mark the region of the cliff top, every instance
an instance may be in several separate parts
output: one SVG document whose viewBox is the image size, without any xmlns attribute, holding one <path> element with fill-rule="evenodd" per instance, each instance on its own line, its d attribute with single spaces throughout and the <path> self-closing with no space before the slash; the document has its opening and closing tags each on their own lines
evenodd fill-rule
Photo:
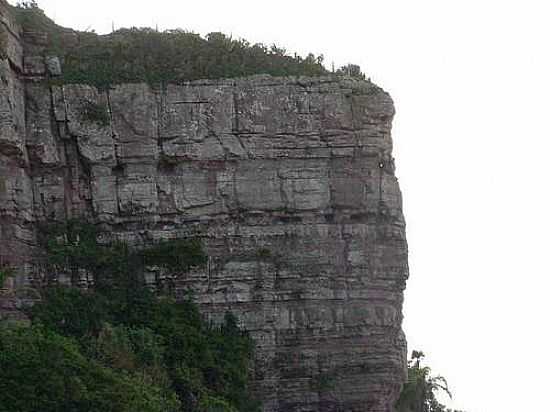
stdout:
<svg viewBox="0 0 550 412">
<path fill-rule="evenodd" d="M 57 78 L 57 82 L 90 84 L 102 89 L 115 84 L 144 82 L 157 85 L 203 79 L 237 78 L 260 74 L 275 76 L 323 76 L 331 73 L 323 66 L 323 55 L 317 56 L 311 53 L 304 58 L 274 44 L 270 46 L 259 43 L 253 44 L 244 39 L 234 38 L 218 32 L 209 33 L 204 37 L 196 33 L 180 29 L 161 31 L 150 28 L 124 28 L 105 35 L 99 35 L 92 31 L 83 32 L 59 26 L 40 9 L 34 1 L 24 2 L 14 7 L 2 0 L 1 4 L 4 26 L 9 21 L 20 27 L 26 56 L 58 56 L 61 62 L 62 74 Z M 339 69 L 335 74 L 345 74 L 364 79 L 359 66 L 349 65 Z M 11 14 L 13 18 L 5 18 L 4 14 Z M 4 41 L 0 48 L 5 49 Z"/>
</svg>

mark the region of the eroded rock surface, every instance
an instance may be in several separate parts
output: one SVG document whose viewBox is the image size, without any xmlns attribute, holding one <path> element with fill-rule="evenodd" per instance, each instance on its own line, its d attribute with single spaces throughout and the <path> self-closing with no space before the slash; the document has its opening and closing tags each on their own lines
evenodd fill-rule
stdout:
<svg viewBox="0 0 550 412">
<path fill-rule="evenodd" d="M 207 270 L 190 273 L 178 287 L 193 289 L 204 314 L 216 321 L 228 310 L 235 312 L 257 342 L 254 387 L 266 411 L 389 411 L 405 377 L 405 340 L 401 330 L 403 291 L 408 272 L 405 227 L 398 184 L 395 176 L 390 132 L 394 108 L 389 95 L 370 82 L 339 78 L 274 78 L 262 76 L 234 80 L 200 81 L 154 90 L 146 84 L 125 84 L 101 92 L 87 85 L 50 86 L 40 76 L 50 63 L 27 59 L 33 71 L 28 73 L 14 28 L 4 21 L 3 30 L 10 29 L 10 55 L 0 63 L 0 259 L 20 268 L 19 284 L 37 275 L 32 262 L 41 254 L 36 242 L 37 223 L 80 216 L 99 223 L 105 237 L 123 239 L 140 246 L 162 238 L 198 236 L 204 240 L 210 259 Z"/>
</svg>

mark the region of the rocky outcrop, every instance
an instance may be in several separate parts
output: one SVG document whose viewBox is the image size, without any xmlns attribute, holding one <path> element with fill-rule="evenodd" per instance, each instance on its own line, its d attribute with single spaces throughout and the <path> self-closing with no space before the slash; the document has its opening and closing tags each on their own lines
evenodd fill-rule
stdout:
<svg viewBox="0 0 550 412">
<path fill-rule="evenodd" d="M 50 67 L 58 71 L 56 60 L 24 59 L 16 30 L 3 14 L 2 30 L 9 32 L 9 54 L 0 65 L 0 259 L 20 268 L 19 284 L 40 276 L 36 263 L 40 254 L 36 241 L 36 225 L 43 221 L 60 221 L 80 215 L 99 224 L 105 240 L 117 238 L 140 246 L 162 238 L 201 237 L 210 256 L 207 270 L 192 272 L 182 279 L 178 288 L 192 288 L 205 316 L 217 321 L 228 310 L 235 312 L 257 342 L 254 385 L 266 411 L 390 411 L 405 377 L 405 340 L 401 330 L 403 291 L 408 272 L 405 228 L 398 185 L 394 172 L 390 131 L 394 108 L 389 95 L 370 82 L 335 77 L 313 78 L 274 78 L 263 76 L 232 80 L 197 81 L 156 90 L 145 84 L 124 84 L 103 92 L 86 85 L 54 86 L 44 80 Z"/>
<path fill-rule="evenodd" d="M 25 86 L 21 76 L 23 69 L 23 51 L 19 28 L 10 14 L 7 6 L 3 1 L 0 5 L 0 71 L 0 229 L 0 265 L 7 261 L 15 264 L 22 265 L 29 261 L 28 247 L 33 243 L 33 224 L 34 218 L 32 208 L 32 178 L 30 174 L 30 162 L 26 145 L 25 104 Z"/>
</svg>

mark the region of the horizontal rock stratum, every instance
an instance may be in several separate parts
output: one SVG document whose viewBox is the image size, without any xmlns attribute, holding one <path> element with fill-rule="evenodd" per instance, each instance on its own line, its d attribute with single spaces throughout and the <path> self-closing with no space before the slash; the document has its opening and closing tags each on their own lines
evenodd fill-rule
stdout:
<svg viewBox="0 0 550 412">
<path fill-rule="evenodd" d="M 40 63 L 24 64 L 15 27 L 10 28 L 9 54 L 0 65 L 0 259 L 19 268 L 18 284 L 38 278 L 36 228 L 40 222 L 82 217 L 97 223 L 106 239 L 122 239 L 139 246 L 164 238 L 201 237 L 209 256 L 208 269 L 188 274 L 177 287 L 192 290 L 204 314 L 215 321 L 231 309 L 254 338 L 257 345 L 253 388 L 262 400 L 264 411 L 358 411 L 389 412 L 405 378 L 406 344 L 401 328 L 403 292 L 408 274 L 405 229 L 399 188 L 394 173 L 391 133 L 394 106 L 388 94 L 370 82 L 332 76 L 316 78 L 275 78 L 266 76 L 214 81 L 196 81 L 156 90 L 145 84 L 122 84 L 103 92 L 86 85 L 51 86 L 41 78 Z M 0 300 L 6 312 L 11 309 L 10 302 Z"/>
</svg>

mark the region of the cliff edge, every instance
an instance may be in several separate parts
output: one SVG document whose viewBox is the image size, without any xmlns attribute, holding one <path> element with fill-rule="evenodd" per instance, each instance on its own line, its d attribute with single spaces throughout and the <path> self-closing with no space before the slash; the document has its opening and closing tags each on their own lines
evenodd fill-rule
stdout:
<svg viewBox="0 0 550 412">
<path fill-rule="evenodd" d="M 19 275 L 5 286 L 0 311 L 16 311 L 17 299 L 6 299 L 18 285 L 39 281 L 43 275 L 37 238 L 37 224 L 80 217 L 98 224 L 104 239 L 122 239 L 137 246 L 168 238 L 201 237 L 209 256 L 208 269 L 191 273 L 177 284 L 179 289 L 192 289 L 204 315 L 215 321 L 231 309 L 255 339 L 257 345 L 254 378 L 255 391 L 263 402 L 264 411 L 390 411 L 405 378 L 406 344 L 401 328 L 403 292 L 408 274 L 405 226 L 392 155 L 391 122 L 395 111 L 390 96 L 371 82 L 333 76 L 309 78 L 256 76 L 247 78 L 187 82 L 156 89 L 146 84 L 120 84 L 104 90 L 81 84 L 59 85 L 46 80 L 57 70 L 55 59 L 24 54 L 21 31 L 3 7 L 1 26 L 5 52 L 0 63 L 0 263 L 17 267 Z M 160 275 L 152 268 L 148 276 L 152 279 Z"/>
</svg>

